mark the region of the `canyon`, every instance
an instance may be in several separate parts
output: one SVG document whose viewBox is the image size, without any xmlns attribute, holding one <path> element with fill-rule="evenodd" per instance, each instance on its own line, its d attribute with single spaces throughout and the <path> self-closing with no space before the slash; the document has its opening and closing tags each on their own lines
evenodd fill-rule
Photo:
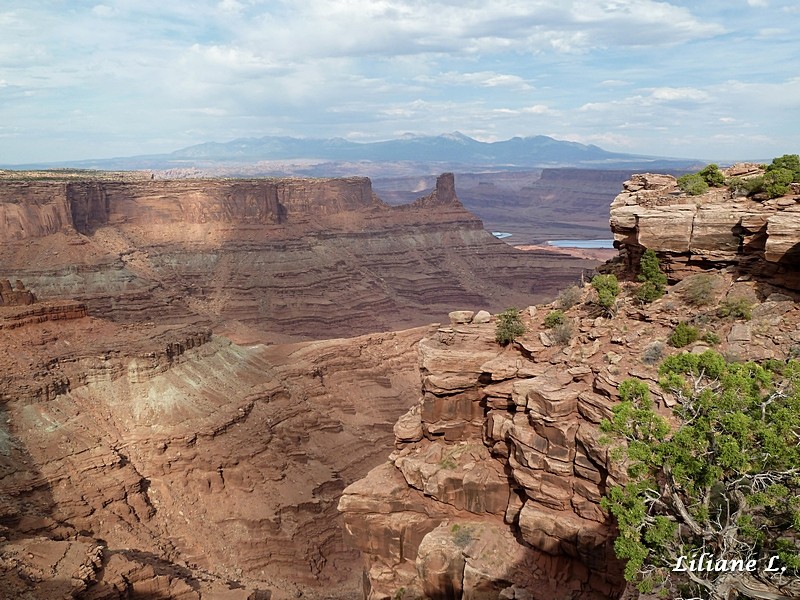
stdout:
<svg viewBox="0 0 800 600">
<path fill-rule="evenodd" d="M 646 359 L 653 343 L 663 342 L 676 323 L 692 313 L 720 337 L 719 350 L 742 359 L 785 359 L 800 342 L 800 312 L 792 266 L 799 233 L 791 228 L 800 193 L 764 203 L 730 197 L 728 189 L 695 198 L 679 194 L 672 176 L 631 176 L 611 206 L 611 224 L 620 257 L 602 267 L 627 279 L 615 316 L 599 314 L 592 286 L 580 284 L 569 307 L 553 297 L 598 263 L 547 252 L 520 252 L 496 239 L 460 204 L 452 175 L 439 177 L 430 195 L 393 207 L 377 198 L 368 180 L 156 180 L 128 175 L 97 180 L 37 179 L 0 182 L 0 331 L 0 596 L 14 598 L 284 600 L 289 598 L 395 600 L 504 598 L 510 600 L 632 598 L 613 550 L 614 524 L 599 504 L 602 493 L 625 476 L 599 439 L 598 425 L 618 399 L 617 386 L 628 375 L 644 379 L 662 411 L 676 404 L 658 385 L 658 366 Z M 672 281 L 665 297 L 644 308 L 633 300 L 635 259 L 646 247 L 656 249 Z M 495 342 L 496 312 L 513 304 L 522 307 L 526 333 L 505 347 Z M 697 276 L 711 276 L 714 302 L 701 311 L 686 304 L 685 289 Z M 751 321 L 718 319 L 713 303 L 744 296 L 753 304 Z M 567 339 L 557 337 L 543 320 L 558 305 L 572 328 Z M 688 350 L 700 352 L 709 345 L 699 340 Z"/>
<path fill-rule="evenodd" d="M 86 303 L 93 315 L 121 322 L 194 322 L 248 335 L 256 331 L 262 341 L 317 339 L 416 326 L 435 321 L 455 304 L 472 304 L 492 310 L 544 300 L 598 264 L 551 252 L 518 252 L 491 236 L 457 199 L 453 175 L 440 176 L 432 193 L 402 206 L 388 206 L 375 195 L 368 179 L 155 180 L 140 178 L 91 180 L 7 179 L 0 186 L 0 264 L 9 277 L 22 280 L 39 298 L 68 298 Z"/>
<path fill-rule="evenodd" d="M 598 263 L 556 254 L 519 252 L 490 235 L 457 199 L 453 175 L 440 176 L 430 194 L 402 206 L 388 206 L 373 193 L 369 179 L 155 180 L 144 173 L 5 173 L 0 184 L 0 277 L 0 327 L 5 335 L 0 364 L 0 596 L 18 598 L 230 598 L 359 597 L 362 584 L 359 551 L 345 543 L 336 507 L 342 490 L 384 460 L 395 420 L 415 401 L 418 378 L 416 347 L 451 305 L 471 304 L 493 310 L 548 297 Z"/>
</svg>

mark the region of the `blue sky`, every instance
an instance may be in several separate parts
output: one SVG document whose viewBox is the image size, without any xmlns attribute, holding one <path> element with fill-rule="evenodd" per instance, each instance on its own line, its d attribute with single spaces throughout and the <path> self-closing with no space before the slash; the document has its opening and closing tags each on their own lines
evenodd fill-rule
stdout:
<svg viewBox="0 0 800 600">
<path fill-rule="evenodd" d="M 800 150 L 800 7 L 795 0 L 658 1 L 652 0 L 186 0 L 4 0 L 0 5 L 0 164 L 63 160 L 168 152 L 195 143 L 268 135 L 343 137 L 356 141 L 387 139 L 407 133 L 430 134 L 458 131 L 484 141 L 539 134 L 601 146 L 614 151 L 723 160 L 767 158 Z"/>
</svg>

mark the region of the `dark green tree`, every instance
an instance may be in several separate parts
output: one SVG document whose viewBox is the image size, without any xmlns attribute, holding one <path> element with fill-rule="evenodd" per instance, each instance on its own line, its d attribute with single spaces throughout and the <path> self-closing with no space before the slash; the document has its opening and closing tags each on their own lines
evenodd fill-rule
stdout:
<svg viewBox="0 0 800 600">
<path fill-rule="evenodd" d="M 708 184 L 702 176 L 698 173 L 694 173 L 692 174 L 687 174 L 682 176 L 677 179 L 677 185 L 682 191 L 690 195 L 700 195 L 708 191 L 709 187 Z"/>
<path fill-rule="evenodd" d="M 773 160 L 771 164 L 767 166 L 767 171 L 768 173 L 774 170 L 781 169 L 785 169 L 792 172 L 792 182 L 800 182 L 800 155 L 796 154 L 786 154 Z"/>
<path fill-rule="evenodd" d="M 787 194 L 790 188 L 789 185 L 794 179 L 794 174 L 791 170 L 784 168 L 776 168 L 766 172 L 763 179 L 763 184 L 764 190 L 770 198 L 778 197 Z"/>
<path fill-rule="evenodd" d="M 688 597 L 722 600 L 737 598 L 796 598 L 800 592 L 800 363 L 772 361 L 762 366 L 754 363 L 729 363 L 717 352 L 709 351 L 699 355 L 684 353 L 668 357 L 660 366 L 660 386 L 679 402 L 669 421 L 655 411 L 646 383 L 630 378 L 619 386 L 621 402 L 613 408 L 613 417 L 600 425 L 608 437 L 624 443 L 610 452 L 626 462 L 628 482 L 611 487 L 602 505 L 615 516 L 620 531 L 614 545 L 618 557 L 627 561 L 624 576 L 646 592 L 657 592 L 665 598 Z"/>
<path fill-rule="evenodd" d="M 667 282 L 667 276 L 661 271 L 659 261 L 655 252 L 651 249 L 646 249 L 640 260 L 640 272 L 637 279 L 642 283 L 636 295 L 637 299 L 644 303 L 649 303 L 663 296 Z"/>
<path fill-rule="evenodd" d="M 598 299 L 597 303 L 608 316 L 613 315 L 616 311 L 616 301 L 620 291 L 619 283 L 615 275 L 610 274 L 606 275 L 595 275 L 592 280 L 591 284 L 598 294 Z"/>
<path fill-rule="evenodd" d="M 508 344 L 521 335 L 525 334 L 526 328 L 521 318 L 521 314 L 518 309 L 511 307 L 497 315 L 496 334 L 495 338 L 497 342 L 504 346 Z"/>
<path fill-rule="evenodd" d="M 709 164 L 698 173 L 707 184 L 712 187 L 722 187 L 725 183 L 725 178 L 723 174 L 719 169 L 717 164 Z"/>
</svg>

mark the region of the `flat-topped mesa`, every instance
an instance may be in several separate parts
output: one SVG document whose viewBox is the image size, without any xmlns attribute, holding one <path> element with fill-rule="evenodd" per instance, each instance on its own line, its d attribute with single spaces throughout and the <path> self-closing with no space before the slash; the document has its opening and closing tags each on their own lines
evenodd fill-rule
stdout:
<svg viewBox="0 0 800 600">
<path fill-rule="evenodd" d="M 674 177 L 667 175 L 637 174 L 624 184 L 624 189 L 611 204 L 610 224 L 624 269 L 630 273 L 637 273 L 639 260 L 645 249 L 655 250 L 671 279 L 678 280 L 693 272 L 714 268 L 731 268 L 741 275 L 750 275 L 758 279 L 793 290 L 800 290 L 800 189 L 794 184 L 790 194 L 777 198 L 759 201 L 738 195 L 736 191 L 728 187 L 713 188 L 701 195 L 691 196 L 681 192 Z M 724 175 L 747 178 L 764 172 L 756 165 L 742 164 L 723 171 Z"/>
<path fill-rule="evenodd" d="M 373 194 L 370 179 L 362 177 L 330 179 L 282 179 L 216 180 L 194 179 L 172 180 L 83 180 L 79 181 L 37 180 L 4 181 L 0 188 L 0 238 L 9 240 L 43 237 L 64 230 L 87 234 L 99 227 L 111 224 L 149 225 L 156 224 L 203 224 L 207 223 L 265 225 L 302 221 L 310 217 L 326 216 L 351 211 L 362 211 L 386 206 Z"/>
</svg>

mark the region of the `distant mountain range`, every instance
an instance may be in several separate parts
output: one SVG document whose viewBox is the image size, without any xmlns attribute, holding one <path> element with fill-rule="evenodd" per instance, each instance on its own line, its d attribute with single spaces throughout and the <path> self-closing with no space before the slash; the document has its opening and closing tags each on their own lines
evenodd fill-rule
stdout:
<svg viewBox="0 0 800 600">
<path fill-rule="evenodd" d="M 699 164 L 695 159 L 677 159 L 610 152 L 597 146 L 557 140 L 547 136 L 517 137 L 499 142 L 481 142 L 459 132 L 434 136 L 407 135 L 392 140 L 373 142 L 355 142 L 340 138 L 323 138 L 319 139 L 269 136 L 257 138 L 241 138 L 226 142 L 206 142 L 165 154 L 30 165 L 15 165 L 14 168 L 61 168 L 66 167 L 114 170 L 119 169 L 146 169 L 150 170 L 195 169 L 210 173 L 271 174 L 335 174 L 353 163 L 403 163 L 405 172 L 409 170 L 409 163 L 417 165 L 412 171 L 464 170 L 474 167 L 516 170 L 549 167 L 628 168 L 650 167 L 675 170 L 689 168 Z"/>
</svg>

